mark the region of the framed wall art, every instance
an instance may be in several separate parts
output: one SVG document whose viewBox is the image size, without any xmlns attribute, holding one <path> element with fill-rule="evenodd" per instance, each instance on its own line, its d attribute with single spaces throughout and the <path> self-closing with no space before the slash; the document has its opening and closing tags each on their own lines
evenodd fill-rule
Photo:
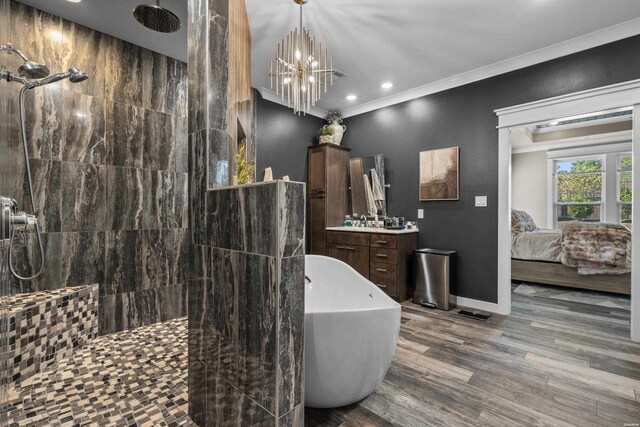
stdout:
<svg viewBox="0 0 640 427">
<path fill-rule="evenodd" d="M 432 201 L 459 200 L 459 147 L 445 148 L 420 152 L 419 201 Z"/>
</svg>

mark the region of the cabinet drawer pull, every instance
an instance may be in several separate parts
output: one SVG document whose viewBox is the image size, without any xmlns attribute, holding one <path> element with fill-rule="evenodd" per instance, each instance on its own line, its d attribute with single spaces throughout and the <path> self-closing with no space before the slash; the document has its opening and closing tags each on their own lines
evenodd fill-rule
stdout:
<svg viewBox="0 0 640 427">
<path fill-rule="evenodd" d="M 387 288 L 387 286 L 385 285 L 380 284 L 376 284 L 378 287 L 383 288 Z"/>
<path fill-rule="evenodd" d="M 387 269 L 380 268 L 376 268 L 376 271 L 381 272 L 387 272 Z"/>
<path fill-rule="evenodd" d="M 356 248 L 345 246 L 337 246 L 337 249 L 342 249 L 352 251 L 356 250 L 354 249 Z"/>
<path fill-rule="evenodd" d="M 387 258 L 389 257 L 385 254 L 377 254 L 375 255 L 379 258 Z"/>
<path fill-rule="evenodd" d="M 379 240 L 378 239 L 377 244 L 382 244 L 386 245 L 388 242 L 384 240 Z"/>
</svg>

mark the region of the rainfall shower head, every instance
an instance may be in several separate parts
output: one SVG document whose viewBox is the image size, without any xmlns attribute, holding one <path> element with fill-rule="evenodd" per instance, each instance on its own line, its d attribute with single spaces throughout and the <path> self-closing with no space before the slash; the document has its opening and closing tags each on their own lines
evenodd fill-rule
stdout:
<svg viewBox="0 0 640 427">
<path fill-rule="evenodd" d="M 51 73 L 46 65 L 37 63 L 29 60 L 24 63 L 23 65 L 18 68 L 18 72 L 20 76 L 29 79 L 38 79 L 46 77 Z"/>
<path fill-rule="evenodd" d="M 180 20 L 174 13 L 165 8 L 159 6 L 159 0 L 156 0 L 156 5 L 139 5 L 132 11 L 135 18 L 139 23 L 148 28 L 155 31 L 165 33 L 170 33 L 178 31 L 180 28 Z"/>
</svg>

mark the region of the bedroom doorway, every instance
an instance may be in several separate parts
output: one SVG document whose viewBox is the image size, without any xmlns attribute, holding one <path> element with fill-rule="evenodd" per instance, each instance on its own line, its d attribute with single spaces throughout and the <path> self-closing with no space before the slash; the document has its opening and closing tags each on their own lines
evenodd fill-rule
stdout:
<svg viewBox="0 0 640 427">
<path fill-rule="evenodd" d="M 522 197 L 512 194 L 513 185 L 523 186 L 538 202 L 538 206 L 528 205 L 534 216 L 522 214 L 522 227 L 528 231 L 535 229 L 564 229 L 573 219 L 582 220 L 585 228 L 598 222 L 618 222 L 622 226 L 632 228 L 634 222 L 640 220 L 640 196 L 633 201 L 629 198 L 640 179 L 640 164 L 633 155 L 640 153 L 640 125 L 635 125 L 634 120 L 640 117 L 640 81 L 633 81 L 507 108 L 496 111 L 499 121 L 498 282 L 498 311 L 502 314 L 509 314 L 511 310 L 512 246 L 511 209 L 523 205 Z M 561 237 L 544 231 L 540 237 L 532 233 L 525 238 L 518 257 L 539 257 L 548 259 L 521 260 L 513 265 L 513 274 L 524 281 L 554 284 L 609 292 L 608 286 L 614 286 L 614 292 L 624 292 L 625 285 L 631 295 L 631 340 L 640 341 L 640 319 L 638 271 L 632 267 L 638 264 L 639 252 L 631 250 L 631 272 L 625 277 L 616 275 L 616 280 L 602 280 L 602 275 L 583 276 L 559 262 Z M 527 171 L 518 170 L 520 160 L 538 160 L 538 164 Z M 580 263 L 579 251 L 561 254 L 570 263 Z M 564 232 L 566 236 L 583 235 L 585 230 L 573 230 L 574 225 Z M 638 247 L 638 233 L 628 233 L 632 248 Z M 512 162 L 512 154 L 531 155 L 518 157 Z M 598 266 L 589 264 L 585 268 L 593 268 Z M 590 273 L 602 273 L 602 271 L 586 271 Z M 534 293 L 536 289 L 523 289 Z"/>
<path fill-rule="evenodd" d="M 632 209 L 632 107 L 554 118 L 552 120 L 511 128 L 512 160 L 511 185 L 511 256 L 512 302 L 526 305 L 546 303 L 565 305 L 576 311 L 611 315 L 628 321 L 630 309 L 630 288 Z M 601 319 L 596 315 L 591 321 L 597 322 Z"/>
</svg>

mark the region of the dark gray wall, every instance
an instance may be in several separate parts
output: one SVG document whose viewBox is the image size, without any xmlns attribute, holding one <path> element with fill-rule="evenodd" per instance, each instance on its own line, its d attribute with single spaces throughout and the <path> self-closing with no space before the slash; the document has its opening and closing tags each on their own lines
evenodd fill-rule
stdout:
<svg viewBox="0 0 640 427">
<path fill-rule="evenodd" d="M 640 78 L 640 35 L 613 43 L 471 84 L 346 119 L 348 129 L 342 144 L 352 148 L 352 156 L 382 153 L 388 158 L 387 178 L 391 186 L 389 193 L 389 214 L 415 219 L 419 208 L 425 209 L 425 219 L 419 221 L 420 246 L 458 250 L 458 286 L 457 295 L 497 303 L 497 193 L 498 139 L 496 109 L 616 83 Z M 460 201 L 444 202 L 418 202 L 419 151 L 451 146 L 460 146 Z M 272 165 L 279 169 L 304 161 L 304 157 L 292 149 L 280 146 L 279 151 L 284 154 Z M 272 143 L 266 139 L 279 134 L 269 128 L 270 122 L 258 121 L 258 133 L 262 150 L 267 150 Z M 488 208 L 474 208 L 474 195 L 488 195 Z M 299 119 L 298 125 L 302 130 L 309 127 L 308 119 Z"/>
<path fill-rule="evenodd" d="M 281 105 L 264 100 L 259 96 L 257 119 L 257 165 L 256 176 L 258 181 L 262 180 L 265 167 L 272 167 L 274 178 L 280 178 L 288 174 L 292 181 L 306 182 L 306 156 L 307 148 L 311 143 L 311 138 L 319 133 L 320 128 L 325 124 L 324 120 L 313 116 L 299 117 L 293 114 L 293 110 Z"/>
</svg>

